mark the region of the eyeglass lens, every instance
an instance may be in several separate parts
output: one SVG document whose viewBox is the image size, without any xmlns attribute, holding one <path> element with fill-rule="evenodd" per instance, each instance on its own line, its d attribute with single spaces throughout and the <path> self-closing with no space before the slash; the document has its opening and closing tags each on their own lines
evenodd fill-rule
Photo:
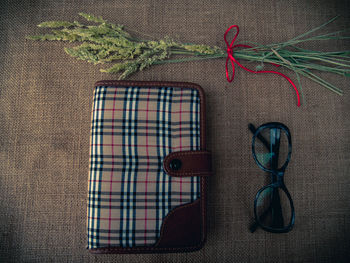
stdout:
<svg viewBox="0 0 350 263">
<path fill-rule="evenodd" d="M 256 210 L 259 222 L 263 226 L 275 229 L 282 229 L 288 226 L 292 215 L 291 210 L 291 205 L 289 200 L 285 192 L 281 188 L 275 187 L 266 187 L 260 194 L 257 200 L 256 206 Z"/>
<path fill-rule="evenodd" d="M 288 156 L 288 138 L 286 133 L 283 129 L 277 128 L 266 128 L 261 130 L 255 139 L 254 145 L 255 153 L 258 162 L 264 167 L 268 169 L 279 169 L 284 165 L 287 160 Z"/>
</svg>

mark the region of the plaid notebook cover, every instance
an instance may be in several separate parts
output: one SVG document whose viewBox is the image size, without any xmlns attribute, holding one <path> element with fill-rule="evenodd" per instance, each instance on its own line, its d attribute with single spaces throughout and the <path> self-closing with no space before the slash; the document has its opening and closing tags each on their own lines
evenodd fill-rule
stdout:
<svg viewBox="0 0 350 263">
<path fill-rule="evenodd" d="M 94 92 L 91 132 L 90 165 L 88 202 L 88 248 L 121 247 L 150 246 L 155 244 L 159 237 L 163 220 L 170 210 L 181 205 L 192 202 L 200 197 L 200 177 L 178 178 L 170 177 L 163 171 L 162 164 L 164 157 L 171 152 L 200 149 L 200 97 L 196 89 L 173 87 L 96 86 Z"/>
</svg>

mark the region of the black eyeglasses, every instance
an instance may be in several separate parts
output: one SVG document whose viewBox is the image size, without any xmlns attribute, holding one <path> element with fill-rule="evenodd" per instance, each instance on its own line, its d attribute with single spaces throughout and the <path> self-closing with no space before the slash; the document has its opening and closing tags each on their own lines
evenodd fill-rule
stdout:
<svg viewBox="0 0 350 263">
<path fill-rule="evenodd" d="M 292 147 L 291 135 L 289 130 L 284 124 L 276 122 L 270 122 L 262 125 L 256 129 L 252 123 L 248 125 L 249 130 L 254 134 L 252 140 L 252 150 L 253 156 L 258 166 L 263 170 L 271 174 L 271 183 L 261 188 L 257 193 L 254 202 L 254 210 L 255 222 L 249 227 L 252 233 L 256 230 L 258 226 L 267 231 L 275 233 L 285 233 L 291 230 L 295 221 L 295 214 L 293 202 L 291 196 L 284 183 L 284 173 L 291 157 Z"/>
</svg>

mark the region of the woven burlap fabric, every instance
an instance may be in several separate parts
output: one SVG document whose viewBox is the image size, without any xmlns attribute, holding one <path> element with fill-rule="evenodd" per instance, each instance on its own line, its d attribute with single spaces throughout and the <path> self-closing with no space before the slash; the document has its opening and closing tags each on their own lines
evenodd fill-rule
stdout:
<svg viewBox="0 0 350 263">
<path fill-rule="evenodd" d="M 345 262 L 350 256 L 350 176 L 350 119 L 346 116 L 350 109 L 349 80 L 344 77 L 325 74 L 323 76 L 346 92 L 342 98 L 306 79 L 301 79 L 307 104 L 298 109 L 292 87 L 282 78 L 272 75 L 255 75 L 238 69 L 233 83 L 228 83 L 225 78 L 224 59 L 189 63 L 155 66 L 131 77 L 135 80 L 191 81 L 200 84 L 207 94 L 208 147 L 213 153 L 215 175 L 210 180 L 208 204 L 208 241 L 201 251 L 185 254 L 139 255 L 90 255 L 85 248 L 87 244 L 86 225 L 86 205 L 89 153 L 89 133 L 94 81 L 105 79 L 116 79 L 116 76 L 99 73 L 97 66 L 71 58 L 64 52 L 63 47 L 74 45 L 67 43 L 25 41 L 25 35 L 45 32 L 35 26 L 45 20 L 76 20 L 78 12 L 89 12 L 143 33 L 159 38 L 167 34 L 180 41 L 224 46 L 223 33 L 230 24 L 239 24 L 241 31 L 238 40 L 265 43 L 284 41 L 321 24 L 338 14 L 343 15 L 329 29 L 335 31 L 349 25 L 349 3 L 345 1 L 184 1 L 84 1 L 80 0 L 50 1 L 18 1 L 2 0 L 0 11 L 0 114 L 0 261 L 5 262 L 198 262 L 313 262 Z M 284 178 L 293 198 L 296 212 L 296 226 L 289 234 L 272 234 L 259 230 L 253 234 L 249 233 L 248 226 L 253 214 L 253 201 L 256 191 L 266 183 L 265 176 L 255 163 L 251 154 L 251 135 L 247 128 L 249 122 L 259 125 L 269 121 L 281 121 L 291 129 L 293 143 L 293 155 Z M 309 44 L 320 50 L 349 49 L 349 41 L 336 41 L 333 43 Z M 282 71 L 295 79 L 293 73 Z"/>
</svg>

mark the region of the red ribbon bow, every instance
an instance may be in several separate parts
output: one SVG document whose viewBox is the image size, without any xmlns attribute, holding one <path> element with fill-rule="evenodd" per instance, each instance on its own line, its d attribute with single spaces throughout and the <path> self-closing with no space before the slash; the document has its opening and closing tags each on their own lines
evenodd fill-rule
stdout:
<svg viewBox="0 0 350 263">
<path fill-rule="evenodd" d="M 296 93 L 297 97 L 297 106 L 300 107 L 300 98 L 298 90 L 296 86 L 290 78 L 283 74 L 279 72 L 275 71 L 268 71 L 264 70 L 254 71 L 245 67 L 238 62 L 233 56 L 233 49 L 237 47 L 241 47 L 252 48 L 251 46 L 247 45 L 240 44 L 234 45 L 234 43 L 239 33 L 239 27 L 236 25 L 231 25 L 226 31 L 224 35 L 224 39 L 227 46 L 227 55 L 225 67 L 226 73 L 226 77 L 228 81 L 228 82 L 232 82 L 234 78 L 235 72 L 235 63 L 240 67 L 245 70 L 252 73 L 270 73 L 279 75 L 285 78 L 293 87 Z M 232 28 L 236 28 L 236 33 L 233 39 L 230 44 L 228 42 L 226 38 L 228 33 Z M 231 79 L 229 76 L 228 67 L 228 61 L 232 62 L 231 63 L 232 69 L 232 75 Z M 278 67 L 279 65 L 272 63 L 271 64 Z"/>
</svg>

